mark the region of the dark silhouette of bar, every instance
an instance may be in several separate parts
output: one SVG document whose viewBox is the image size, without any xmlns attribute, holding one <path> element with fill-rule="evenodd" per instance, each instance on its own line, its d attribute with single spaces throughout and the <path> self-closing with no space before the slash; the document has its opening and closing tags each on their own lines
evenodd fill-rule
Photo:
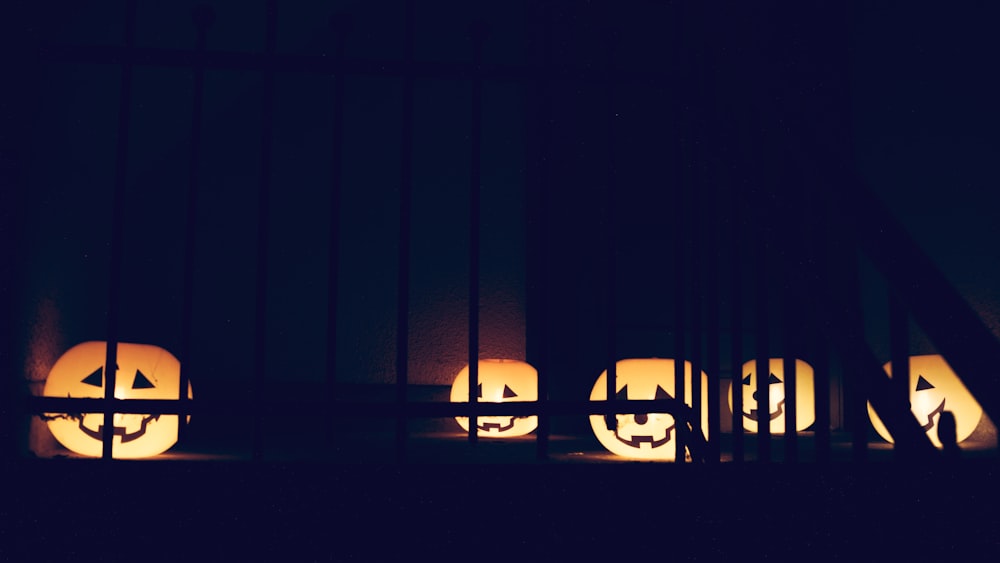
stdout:
<svg viewBox="0 0 1000 563">
<path fill-rule="evenodd" d="M 743 258 L 746 248 L 744 237 L 740 200 L 737 196 L 735 186 L 730 186 L 726 192 L 729 197 L 730 229 L 727 233 L 729 251 L 730 273 L 728 277 L 730 292 L 730 327 L 731 339 L 730 362 L 732 413 L 732 454 L 734 463 L 742 463 L 745 458 L 745 434 L 743 424 L 743 412 L 746 407 L 743 403 L 742 381 L 743 377 L 742 368 L 744 353 L 743 347 L 744 313 L 744 276 L 747 271 Z"/>
<path fill-rule="evenodd" d="M 193 67 L 193 85 L 191 134 L 189 160 L 189 177 L 185 215 L 185 230 L 180 361 L 180 376 L 178 394 L 180 406 L 188 400 L 188 389 L 193 363 L 192 347 L 191 343 L 193 330 L 196 240 L 196 224 L 201 174 L 203 106 L 205 69 L 203 56 L 207 46 L 207 32 L 214 22 L 215 15 L 210 6 L 198 5 L 192 11 L 192 19 L 196 28 L 195 63 Z M 187 417 L 178 417 L 178 442 L 184 441 L 187 433 Z"/>
<path fill-rule="evenodd" d="M 766 251 L 766 243 L 761 234 L 754 244 L 753 275 L 755 291 L 755 324 L 754 351 L 755 367 L 753 371 L 756 377 L 754 397 L 756 403 L 757 419 L 757 462 L 771 462 L 771 436 L 769 415 L 770 393 L 769 376 L 770 340 L 769 336 L 770 328 L 769 300 L 768 291 L 772 276 L 768 269 L 770 265 Z"/>
<path fill-rule="evenodd" d="M 344 105 L 344 91 L 345 75 L 343 67 L 347 35 L 351 27 L 349 17 L 343 14 L 334 14 L 329 21 L 330 30 L 334 37 L 334 62 L 337 69 L 333 75 L 333 98 L 331 102 L 332 120 L 332 144 L 330 150 L 330 179 L 329 226 L 327 264 L 328 277 L 327 298 L 326 380 L 327 411 L 331 413 L 337 409 L 335 403 L 338 398 L 336 390 L 337 378 L 337 325 L 340 269 L 341 223 L 341 194 L 343 186 L 342 167 L 343 153 Z M 333 445 L 337 418 L 330 416 L 327 421 L 327 439 L 329 447 Z"/>
<path fill-rule="evenodd" d="M 618 239 L 616 231 L 620 228 L 618 223 L 616 198 L 617 180 L 616 160 L 615 95 L 614 69 L 616 40 L 613 29 L 609 26 L 605 31 L 607 81 L 605 87 L 606 104 L 604 121 L 606 146 L 605 151 L 606 196 L 604 213 L 606 250 L 605 266 L 606 272 L 605 311 L 606 347 L 606 401 L 612 402 L 616 400 L 617 392 L 617 344 L 618 332 L 617 267 Z M 617 416 L 609 413 L 605 419 L 605 426 L 610 431 L 617 431 Z"/>
<path fill-rule="evenodd" d="M 478 403 L 479 368 L 478 364 L 480 344 L 479 336 L 480 306 L 480 265 L 481 201 L 482 123 L 482 98 L 483 82 L 479 71 L 482 65 L 483 45 L 487 32 L 485 24 L 478 21 L 470 26 L 474 69 L 478 70 L 472 81 L 472 106 L 470 144 L 469 234 L 469 339 L 468 346 L 469 368 L 469 404 Z M 474 445 L 478 439 L 478 424 L 476 411 L 474 410 L 469 422 L 468 441 Z"/>
<path fill-rule="evenodd" d="M 103 412 L 107 421 L 116 413 L 238 412 L 244 406 L 222 401 L 187 401 L 187 387 L 194 364 L 191 358 L 196 218 L 200 181 L 204 76 L 209 69 L 246 69 L 262 73 L 254 346 L 254 460 L 263 457 L 262 416 L 297 412 L 301 404 L 276 404 L 265 395 L 268 253 L 275 79 L 290 73 L 332 73 L 333 81 L 326 371 L 327 406 L 333 417 L 369 412 L 396 419 L 396 459 L 405 462 L 409 417 L 470 415 L 469 443 L 477 443 L 476 416 L 513 413 L 538 415 L 536 458 L 547 459 L 551 415 L 606 414 L 609 429 L 622 409 L 667 410 L 694 432 L 677 431 L 678 461 L 684 462 L 685 441 L 698 442 L 702 392 L 708 395 L 709 452 L 691 456 L 716 461 L 720 456 L 720 294 L 729 295 L 733 461 L 745 460 L 742 384 L 744 289 L 751 287 L 758 413 L 769 406 L 769 357 L 780 355 L 771 331 L 780 325 L 786 402 L 784 449 L 788 462 L 800 461 L 794 359 L 804 355 L 815 370 L 815 458 L 822 463 L 831 460 L 831 350 L 839 354 L 844 363 L 845 419 L 855 461 L 866 461 L 869 399 L 895 438 L 899 458 L 932 456 L 931 446 L 908 410 L 909 318 L 921 326 L 994 420 L 1000 420 L 1000 343 L 871 191 L 838 161 L 845 149 L 832 149 L 806 130 L 791 123 L 784 138 L 773 132 L 732 162 L 720 163 L 719 180 L 702 178 L 685 164 L 707 160 L 708 148 L 694 146 L 689 135 L 701 130 L 720 131 L 711 117 L 671 110 L 675 128 L 665 146 L 672 169 L 666 187 L 675 208 L 669 233 L 673 246 L 664 252 L 672 267 L 671 283 L 663 291 L 673 291 L 674 403 L 615 400 L 618 327 L 616 281 L 618 234 L 616 128 L 614 118 L 622 84 L 652 84 L 686 88 L 677 100 L 710 92 L 693 61 L 683 61 L 677 74 L 654 68 L 622 70 L 616 63 L 615 26 L 609 26 L 606 70 L 559 69 L 551 62 L 552 6 L 544 5 L 534 31 L 540 36 L 538 63 L 507 65 L 483 63 L 484 26 L 472 27 L 473 55 L 471 64 L 414 61 L 415 3 L 405 2 L 403 58 L 392 61 L 345 61 L 346 24 L 341 16 L 333 20 L 334 58 L 276 53 L 277 2 L 267 2 L 264 53 L 231 53 L 207 50 L 207 31 L 214 17 L 208 7 L 195 8 L 196 43 L 193 51 L 136 47 L 134 0 L 125 3 L 125 40 L 122 46 L 49 46 L 42 52 L 49 62 L 118 63 L 121 71 L 111 222 L 104 399 L 27 398 L 29 412 L 63 412 L 73 409 Z M 179 401 L 119 401 L 114 398 L 119 323 L 132 75 L 135 65 L 189 68 L 194 75 L 184 257 Z M 387 407 L 340 401 L 335 394 L 340 203 L 345 78 L 362 75 L 402 77 L 395 402 Z M 408 401 L 410 248 L 415 80 L 443 77 L 472 81 L 469 225 L 469 405 L 416 405 Z M 558 368 L 549 356 L 552 335 L 562 327 L 548 306 L 550 249 L 546 221 L 552 210 L 552 83 L 558 79 L 606 89 L 606 164 L 607 374 L 607 404 L 549 400 L 550 373 Z M 531 91 L 527 209 L 527 355 L 538 374 L 538 402 L 498 407 L 478 402 L 481 165 L 484 79 L 515 80 Z M 888 282 L 892 380 L 886 377 L 875 354 L 864 341 L 857 261 L 860 252 L 872 261 Z M 761 192 L 750 196 L 739 192 L 733 172 L 747 160 L 764 160 L 775 147 L 790 149 L 799 165 L 787 177 L 772 178 L 764 163 L 748 166 Z M 799 197 L 787 184 L 813 181 L 801 169 L 810 168 L 831 174 L 816 194 Z M 770 428 L 765 416 L 758 420 L 757 460 L 772 460 Z M 728 193 L 729 231 L 709 211 L 707 202 Z M 826 224 L 827 213 L 845 218 L 858 229 L 832 235 Z M 727 285 L 721 288 L 716 250 L 729 248 Z M 777 276 L 788 279 L 790 288 L 776 304 L 769 289 Z M 686 356 L 692 363 L 692 407 L 684 407 Z M 113 425 L 104 425 L 102 457 L 112 458 Z M 672 31 L 690 43 L 698 26 L 682 29 L 676 21 Z M 787 257 L 812 256 L 814 265 L 792 265 Z M 780 110 L 752 96 L 752 104 L 780 116 Z M 706 144 L 718 148 L 728 142 L 706 133 Z M 695 218 L 709 214 L 705 239 Z M 709 374 L 709 389 L 701 388 L 702 364 Z M 795 219 L 799 206 L 811 209 L 806 219 Z M 743 220 L 743 205 L 756 215 Z M 187 427 L 179 416 L 182 439 Z"/>
<path fill-rule="evenodd" d="M 115 167 L 115 182 L 112 193 L 112 201 L 109 273 L 106 348 L 104 376 L 104 421 L 102 439 L 102 458 L 108 460 L 113 456 L 114 425 L 106 422 L 112 421 L 115 413 L 115 392 L 117 369 L 117 347 L 120 329 L 119 324 L 120 296 L 122 273 L 126 180 L 128 161 L 129 130 L 133 67 L 130 52 L 135 43 L 135 14 L 136 4 L 134 0 L 128 0 L 125 5 L 125 59 L 121 65 L 121 75 Z"/>
<path fill-rule="evenodd" d="M 909 357 L 909 319 L 903 304 L 891 293 L 888 297 L 888 310 L 892 380 L 895 400 L 910 406 L 909 383 L 910 378 Z M 908 444 L 903 443 L 894 449 L 894 453 L 904 459 Z"/>
<path fill-rule="evenodd" d="M 800 348 L 795 345 L 796 324 L 792 307 L 789 300 L 782 301 L 784 336 L 783 372 L 784 422 L 784 458 L 786 462 L 798 462 L 797 399 L 797 383 L 796 352 Z"/>
<path fill-rule="evenodd" d="M 274 0 L 268 0 L 265 10 L 266 23 L 263 77 L 261 89 L 261 137 L 257 219 L 254 342 L 254 371 L 253 388 L 256 413 L 261 412 L 260 407 L 266 399 L 267 298 L 269 223 L 269 207 L 272 178 L 272 155 L 274 108 L 274 70 L 273 55 L 276 50 L 277 4 Z M 253 418 L 253 439 L 252 458 L 260 460 L 263 456 L 263 417 L 258 414 Z"/>
<path fill-rule="evenodd" d="M 528 187 L 526 191 L 526 327 L 526 359 L 537 370 L 538 424 L 536 432 L 536 459 L 542 461 L 549 458 L 550 407 L 549 402 L 550 356 L 549 352 L 551 323 L 548 301 L 550 286 L 547 260 L 549 240 L 546 224 L 552 205 L 550 201 L 552 175 L 550 159 L 553 140 L 550 120 L 552 112 L 553 96 L 551 79 L 555 74 L 552 64 L 552 35 L 553 17 L 551 3 L 545 2 L 540 5 L 540 22 L 535 30 L 539 73 L 537 81 L 529 84 L 534 90 L 534 102 L 529 110 L 532 117 L 528 120 L 529 133 L 526 140 L 526 155 L 529 168 Z"/>
<path fill-rule="evenodd" d="M 412 196 L 414 73 L 412 66 L 414 33 L 414 0 L 405 0 L 404 5 L 404 32 L 403 55 L 404 65 L 402 93 L 402 114 L 400 154 L 400 187 L 398 253 L 396 350 L 396 404 L 399 411 L 396 416 L 395 437 L 395 449 L 397 461 L 405 462 L 407 458 L 408 424 L 405 408 L 407 402 L 410 289 L 410 247 Z"/>
</svg>

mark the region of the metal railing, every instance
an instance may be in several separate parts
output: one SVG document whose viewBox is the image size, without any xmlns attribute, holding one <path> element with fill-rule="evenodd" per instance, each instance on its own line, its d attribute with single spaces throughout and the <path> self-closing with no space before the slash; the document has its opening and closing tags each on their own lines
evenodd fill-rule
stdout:
<svg viewBox="0 0 1000 563">
<path fill-rule="evenodd" d="M 924 458 L 937 454 L 908 408 L 904 377 L 888 380 L 864 338 L 856 261 L 858 250 L 871 259 L 888 281 L 892 365 L 906 366 L 908 315 L 912 315 L 954 367 L 993 420 L 1000 420 L 1000 345 L 972 309 L 857 178 L 840 170 L 842 151 L 809 138 L 803 129 L 747 149 L 741 159 L 723 160 L 737 140 L 705 137 L 693 143 L 700 130 L 719 131 L 719 116 L 681 110 L 712 91 L 700 66 L 629 71 L 616 66 L 616 28 L 609 22 L 605 68 L 579 70 L 551 62 L 553 15 L 544 8 L 535 28 L 541 38 L 536 63 L 519 65 L 487 64 L 482 56 L 489 35 L 481 22 L 470 26 L 470 63 L 419 62 L 413 55 L 416 4 L 405 2 L 403 52 L 399 60 L 365 61 L 347 58 L 351 19 L 340 14 L 331 20 L 334 56 L 278 53 L 276 1 L 268 0 L 263 53 L 209 51 L 207 38 L 215 16 L 208 7 L 195 10 L 196 44 L 190 51 L 136 46 L 135 0 L 126 1 L 125 40 L 122 46 L 47 45 L 40 54 L 46 63 L 115 64 L 121 68 L 111 225 L 105 366 L 114 365 L 122 333 L 119 324 L 133 75 L 137 67 L 172 67 L 190 70 L 194 77 L 185 228 L 179 400 L 116 400 L 113 370 L 108 370 L 104 399 L 22 396 L 20 413 L 70 412 L 141 413 L 192 415 L 254 412 L 252 459 L 263 456 L 263 418 L 273 415 L 292 415 L 316 408 L 315 401 L 273 401 L 266 392 L 269 249 L 275 83 L 291 73 L 333 76 L 330 206 L 325 411 L 329 419 L 360 415 L 393 419 L 395 459 L 406 461 L 412 419 L 419 417 L 472 417 L 495 415 L 538 416 L 535 458 L 550 459 L 553 417 L 605 415 L 610 428 L 625 411 L 670 412 L 682 423 L 676 439 L 695 461 L 772 461 L 776 439 L 766 423 L 752 436 L 743 431 L 741 393 L 734 392 L 730 435 L 722 431 L 721 396 L 727 359 L 730 382 L 738 386 L 742 361 L 785 357 L 786 395 L 795 397 L 794 358 L 808 352 L 816 373 L 815 461 L 831 459 L 832 394 L 836 394 L 828 361 L 832 352 L 843 361 L 844 414 L 854 460 L 865 460 L 869 429 L 865 406 L 870 399 L 896 440 L 898 452 Z M 253 396 L 250 403 L 215 398 L 188 400 L 185 391 L 198 363 L 191 361 L 197 275 L 194 262 L 203 151 L 204 86 L 206 73 L 220 70 L 252 71 L 263 76 L 257 205 Z M 383 404 L 338 397 L 336 361 L 339 250 L 344 243 L 337 228 L 345 209 L 341 201 L 346 81 L 368 74 L 401 79 L 395 399 Z M 414 88 L 419 79 L 456 79 L 471 84 L 469 147 L 469 403 L 413 402 L 408 372 L 413 171 Z M 556 103 L 553 83 L 563 81 L 594 89 L 605 97 L 603 115 L 592 120 L 603 132 L 606 165 L 603 244 L 607 401 L 551 399 L 559 366 L 551 351 L 564 322 L 552 316 L 547 300 L 555 288 L 547 218 L 558 212 L 551 155 L 561 149 L 550 122 Z M 620 341 L 631 326 L 620 318 L 619 254 L 632 239 L 617 231 L 627 226 L 619 199 L 621 165 L 615 116 L 628 100 L 620 86 L 674 87 L 680 76 L 691 85 L 670 96 L 677 130 L 663 136 L 668 161 L 657 200 L 673 203 L 661 260 L 669 263 L 670 278 L 661 285 L 672 293 L 673 319 L 652 319 L 662 337 L 669 334 L 676 364 L 674 397 L 684 397 L 683 359 L 692 362 L 693 373 L 708 372 L 708 389 L 694 376 L 692 408 L 675 399 L 615 400 Z M 480 314 L 480 251 L 484 81 L 498 79 L 517 81 L 533 100 L 527 207 L 527 356 L 539 373 L 537 402 L 496 404 L 477 401 Z M 803 437 L 794 429 L 796 403 L 787 401 L 784 460 L 801 461 Z M 801 164 L 787 177 L 768 163 L 774 147 L 791 148 L 790 137 L 801 141 L 794 156 Z M 849 217 L 856 230 L 839 232 L 832 241 L 824 217 Z M 700 440 L 701 394 L 708 394 L 709 439 Z M 690 29 L 678 33 L 684 41 L 705 23 L 693 9 Z M 106 424 L 102 456 L 111 458 L 114 434 Z M 791 280 L 778 303 L 774 303 L 775 278 Z M 760 376 L 756 392 L 767 402 L 769 382 Z M 707 44 L 694 42 L 702 57 L 719 56 Z M 479 441 L 476 431 L 468 431 L 470 448 Z M 182 444 L 187 436 L 186 424 L 180 423 Z M 741 175 L 750 177 L 751 194 Z M 731 440 L 724 457 L 723 438 Z M 752 456 L 746 442 L 756 441 Z"/>
</svg>

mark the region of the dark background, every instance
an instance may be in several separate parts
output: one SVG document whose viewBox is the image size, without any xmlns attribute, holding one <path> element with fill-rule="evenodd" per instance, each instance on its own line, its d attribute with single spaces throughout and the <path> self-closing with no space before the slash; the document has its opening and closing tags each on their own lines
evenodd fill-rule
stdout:
<svg viewBox="0 0 1000 563">
<path fill-rule="evenodd" d="M 996 85 L 985 70 L 992 53 L 986 9 L 805 5 L 796 7 L 711 5 L 696 10 L 680 3 L 637 2 L 614 8 L 600 3 L 551 7 L 551 75 L 546 92 L 534 80 L 493 75 L 483 85 L 482 354 L 525 357 L 527 205 L 543 181 L 550 209 L 545 218 L 546 310 L 554 320 L 551 355 L 564 358 L 576 375 L 553 374 L 562 381 L 593 381 L 604 361 L 602 346 L 605 226 L 610 219 L 617 234 L 619 314 L 624 326 L 644 326 L 671 317 L 673 226 L 701 224 L 701 236 L 728 228 L 728 195 L 703 187 L 721 183 L 752 205 L 757 194 L 838 189 L 807 182 L 793 152 L 805 134 L 821 141 L 824 154 L 810 156 L 816 168 L 848 166 L 857 170 L 995 333 L 997 329 L 993 153 Z M 75 342 L 103 338 L 120 69 L 114 65 L 37 59 L 39 45 L 122 45 L 124 11 L 113 3 L 100 8 L 45 3 L 26 6 L 10 23 L 11 58 L 5 133 L 8 240 L 15 241 L 9 274 L 14 338 L 26 363 L 43 366 Z M 204 134 L 197 230 L 193 371 L 204 381 L 239 380 L 252 371 L 252 347 L 260 141 L 260 73 L 252 70 L 209 70 L 206 77 Z M 331 78 L 298 72 L 277 73 L 268 256 L 268 376 L 278 382 L 319 382 L 324 366 L 331 103 Z M 338 374 L 344 382 L 391 383 L 395 378 L 396 258 L 402 80 L 388 72 L 349 77 L 346 82 L 343 187 Z M 410 379 L 415 384 L 446 385 L 466 361 L 469 144 L 471 89 L 468 81 L 428 74 L 415 79 Z M 140 66 L 135 69 L 126 179 L 121 339 L 178 348 L 192 84 L 190 69 Z M 474 8 L 444 3 L 415 10 L 414 60 L 435 65 L 471 60 L 470 21 L 485 20 L 491 29 L 484 48 L 484 63 L 524 70 L 536 67 L 543 53 L 545 9 L 532 3 Z M 392 4 L 316 4 L 279 9 L 277 52 L 333 55 L 328 14 L 347 13 L 354 24 L 346 42 L 348 59 L 394 62 L 402 59 L 403 10 Z M 139 6 L 136 17 L 137 46 L 189 50 L 195 45 L 189 5 Z M 263 48 L 264 10 L 220 3 L 208 41 L 209 50 L 256 52 Z M 646 342 L 670 340 L 669 331 L 651 334 L 622 335 L 623 355 L 656 355 Z M 621 71 L 611 111 L 601 70 L 608 65 L 608 35 L 615 37 L 614 66 Z M 679 199 L 682 185 L 695 185 L 701 201 Z M 877 304 L 868 308 L 872 335 L 881 329 Z M 607 216 L 607 186 L 617 194 L 616 211 Z M 744 206 L 741 220 L 754 221 L 754 208 Z M 607 156 L 616 159 L 609 179 Z"/>
<path fill-rule="evenodd" d="M 447 2 L 416 6 L 413 58 L 440 65 L 471 60 L 469 22 L 489 22 L 483 61 L 515 69 L 534 68 L 545 55 L 546 13 L 551 19 L 548 91 L 536 81 L 494 75 L 483 84 L 482 355 L 528 358 L 531 320 L 545 311 L 552 398 L 582 399 L 605 364 L 605 228 L 618 235 L 619 357 L 672 354 L 674 224 L 704 225 L 704 235 L 730 227 L 728 196 L 739 194 L 743 219 L 765 216 L 766 198 L 838 187 L 801 181 L 844 166 L 857 171 L 993 332 L 1000 335 L 996 233 L 998 86 L 993 76 L 995 8 L 912 3 L 691 4 L 666 2 L 469 4 Z M 546 467 L 355 470 L 321 465 L 207 465 L 149 469 L 151 479 L 172 483 L 154 498 L 221 553 L 254 553 L 242 530 L 269 529 L 259 543 L 325 557 L 382 542 L 353 540 L 369 530 L 401 531 L 419 546 L 488 543 L 492 527 L 465 518 L 494 507 L 508 526 L 524 514 L 529 530 L 507 547 L 623 544 L 649 552 L 663 542 L 692 557 L 741 556 L 735 538 L 786 526 L 802 534 L 783 546 L 855 556 L 877 533 L 887 504 L 906 514 L 880 549 L 908 546 L 941 554 L 997 548 L 995 516 L 969 514 L 972 497 L 989 499 L 992 465 L 963 470 L 922 468 L 902 477 L 859 468 L 689 472 L 685 469 Z M 104 339 L 120 68 L 39 57 L 44 45 L 122 45 L 123 7 L 39 1 L 10 7 L 4 20 L 3 193 L 5 368 L 16 382 L 41 380 L 59 354 L 79 341 Z M 253 369 L 256 214 L 261 128 L 261 78 L 256 70 L 214 70 L 206 74 L 203 164 L 199 205 L 192 367 L 195 392 L 211 398 L 240 396 Z M 331 78 L 303 73 L 278 73 L 275 89 L 266 378 L 276 396 L 294 397 L 320 387 L 324 377 Z M 346 84 L 338 376 L 345 384 L 394 382 L 402 79 L 388 71 L 349 77 Z M 417 74 L 414 93 L 410 381 L 415 385 L 446 386 L 466 361 L 470 85 L 466 80 Z M 137 67 L 133 76 L 121 306 L 122 340 L 179 348 L 183 233 L 192 86 L 190 68 Z M 130 511 L 147 512 L 145 501 L 115 483 L 140 484 L 145 466 L 126 464 L 114 471 L 88 465 L 68 481 L 58 467 L 20 466 L 16 474 L 28 482 L 4 513 L 29 549 L 56 538 L 81 547 L 106 528 L 94 522 L 67 536 L 45 518 L 44 498 L 68 515 L 106 493 L 116 499 L 98 514 L 98 522 L 128 522 Z M 315 3 L 278 6 L 277 52 L 331 55 L 330 14 L 350 14 L 347 58 L 390 63 L 403 58 L 404 17 L 399 2 Z M 264 49 L 265 3 L 216 2 L 208 49 L 252 53 Z M 135 44 L 168 49 L 194 48 L 191 2 L 138 5 Z M 867 337 L 880 360 L 888 360 L 880 276 L 864 264 Z M 674 480 L 708 492 L 703 507 L 665 517 L 665 506 L 699 496 L 666 488 L 652 503 L 619 492 L 619 486 L 653 489 Z M 616 37 L 614 66 L 627 77 L 614 84 L 613 121 L 600 71 L 608 66 L 607 36 Z M 531 223 L 525 209 L 539 192 L 547 194 L 543 228 Z M 121 528 L 137 540 L 161 536 L 157 530 L 134 522 Z M 729 251 L 720 247 L 724 278 L 733 281 Z M 912 352 L 935 351 L 916 330 Z M 965 490 L 943 493 L 938 482 L 963 482 Z M 530 265 L 529 253 L 541 239 L 544 259 Z M 607 215 L 607 186 L 617 194 L 615 214 Z M 758 480 L 751 493 L 725 483 Z M 686 546 L 666 528 L 702 541 Z M 593 522 L 580 508 L 592 494 Z M 849 233 L 855 226 L 846 220 L 831 231 Z M 728 506 L 735 499 L 758 518 Z M 776 279 L 773 294 L 789 289 Z"/>
</svg>

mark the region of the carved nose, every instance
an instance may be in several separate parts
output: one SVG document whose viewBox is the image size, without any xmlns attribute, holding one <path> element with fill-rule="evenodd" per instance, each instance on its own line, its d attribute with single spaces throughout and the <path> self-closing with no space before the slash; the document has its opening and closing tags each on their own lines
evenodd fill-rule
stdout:
<svg viewBox="0 0 1000 563">
<path fill-rule="evenodd" d="M 648 418 L 647 414 L 636 414 L 634 417 L 635 422 L 640 425 L 642 425 L 646 423 L 648 419 Z"/>
</svg>

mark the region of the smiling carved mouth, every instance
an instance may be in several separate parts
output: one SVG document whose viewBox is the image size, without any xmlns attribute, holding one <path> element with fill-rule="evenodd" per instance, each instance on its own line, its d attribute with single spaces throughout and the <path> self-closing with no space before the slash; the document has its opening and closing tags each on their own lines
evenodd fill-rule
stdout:
<svg viewBox="0 0 1000 563">
<path fill-rule="evenodd" d="M 934 425 L 933 419 L 935 415 L 939 415 L 943 412 L 945 403 L 944 397 L 939 405 L 932 411 L 928 414 L 927 423 L 921 426 L 925 432 L 930 430 Z"/>
<path fill-rule="evenodd" d="M 488 432 L 495 431 L 499 433 L 512 429 L 514 426 L 514 417 L 511 417 L 508 424 L 502 424 L 497 422 L 477 423 L 477 429 Z"/>
<path fill-rule="evenodd" d="M 136 440 L 145 434 L 149 423 L 158 419 L 160 415 L 149 415 L 142 419 L 140 429 L 132 433 L 128 433 L 126 428 L 121 426 L 113 426 L 113 436 L 121 436 L 121 443 L 127 443 Z M 88 428 L 84 425 L 84 417 L 81 417 L 79 424 L 80 430 L 89 436 L 97 440 L 103 440 L 104 424 L 100 425 L 96 431 Z"/>
<path fill-rule="evenodd" d="M 769 414 L 769 420 L 773 420 L 782 415 L 783 413 L 783 406 L 785 402 L 785 399 L 782 399 L 777 405 L 777 410 L 774 412 Z M 750 414 L 744 413 L 743 412 L 743 416 L 752 420 L 757 421 L 759 420 L 758 415 L 758 409 L 751 409 Z"/>
<path fill-rule="evenodd" d="M 673 431 L 676 425 L 676 422 L 664 430 L 665 436 L 661 439 L 655 439 L 650 435 L 634 435 L 629 439 L 624 438 L 619 435 L 617 431 L 614 431 L 614 436 L 621 442 L 633 448 L 639 448 L 642 443 L 646 443 L 650 444 L 651 448 L 657 448 L 669 442 Z"/>
</svg>

